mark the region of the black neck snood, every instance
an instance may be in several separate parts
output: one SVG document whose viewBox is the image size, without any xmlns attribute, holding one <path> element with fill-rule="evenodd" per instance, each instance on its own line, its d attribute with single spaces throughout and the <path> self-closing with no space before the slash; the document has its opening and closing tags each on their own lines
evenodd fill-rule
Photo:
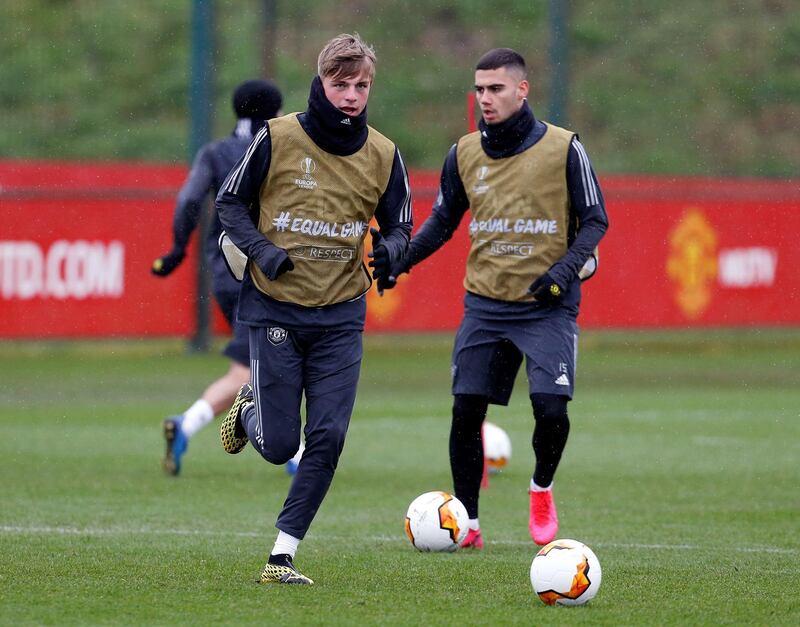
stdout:
<svg viewBox="0 0 800 627">
<path fill-rule="evenodd" d="M 532 130 L 536 121 L 532 111 L 525 99 L 520 110 L 507 120 L 497 124 L 487 124 L 482 118 L 479 123 L 479 128 L 481 132 L 481 145 L 486 154 L 493 158 L 499 158 L 512 155 L 523 142 Z"/>
<path fill-rule="evenodd" d="M 313 80 L 308 101 L 308 110 L 300 116 L 299 120 L 304 129 L 315 143 L 325 151 L 340 156 L 347 156 L 355 153 L 363 146 L 367 139 L 368 133 L 366 108 L 357 116 L 349 116 L 337 109 L 326 97 L 322 85 L 321 79 L 317 76 Z"/>
</svg>

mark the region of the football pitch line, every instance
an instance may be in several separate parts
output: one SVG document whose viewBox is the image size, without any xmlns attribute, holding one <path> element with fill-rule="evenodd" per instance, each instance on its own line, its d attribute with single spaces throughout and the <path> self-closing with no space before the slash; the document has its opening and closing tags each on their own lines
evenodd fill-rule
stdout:
<svg viewBox="0 0 800 627">
<path fill-rule="evenodd" d="M 169 529 L 117 527 L 101 528 L 92 527 L 80 528 L 76 527 L 46 526 L 0 525 L 0 534 L 9 535 L 93 536 L 97 537 L 127 535 L 178 536 L 204 536 L 262 538 L 271 534 L 273 530 L 265 532 L 255 532 L 178 529 Z M 596 542 L 591 545 L 600 548 L 694 551 L 713 551 L 723 548 L 705 545 Z M 766 553 L 782 555 L 800 555 L 800 549 L 766 546 L 746 546 L 725 544 L 724 550 L 746 553 Z M 395 536 L 381 535 L 363 537 L 363 541 L 388 543 L 406 543 L 406 539 L 401 533 Z M 517 546 L 532 547 L 531 541 L 501 540 L 485 540 L 486 544 L 501 546 Z M 350 541 L 350 537 L 327 534 L 316 534 L 312 537 L 328 541 Z"/>
</svg>

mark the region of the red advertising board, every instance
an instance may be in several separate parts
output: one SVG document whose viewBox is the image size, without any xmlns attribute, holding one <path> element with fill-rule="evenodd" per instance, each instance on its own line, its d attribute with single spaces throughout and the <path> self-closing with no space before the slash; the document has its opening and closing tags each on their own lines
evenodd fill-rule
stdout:
<svg viewBox="0 0 800 627">
<path fill-rule="evenodd" d="M 186 173 L 186 168 L 133 164 L 85 164 L 38 162 L 0 162 L 0 337 L 13 338 L 186 335 L 194 328 L 195 270 L 192 263 L 187 263 L 166 280 L 158 280 L 148 272 L 153 259 L 170 248 L 174 196 Z"/>
<path fill-rule="evenodd" d="M 173 201 L 187 170 L 181 166 L 0 161 L 0 338 L 30 338 L 189 335 L 195 330 L 195 254 L 190 254 L 180 268 L 166 280 L 153 277 L 148 270 L 153 259 L 170 248 Z M 601 181 L 612 226 L 601 245 L 600 272 L 585 285 L 581 319 L 582 327 L 658 327 L 780 325 L 800 325 L 800 279 L 794 271 L 800 262 L 800 248 L 793 241 L 800 228 L 800 181 L 733 180 L 653 177 L 603 177 Z M 452 240 L 380 298 L 373 288 L 368 295 L 368 331 L 420 331 L 453 330 L 461 320 L 464 266 L 468 247 L 467 216 Z M 438 186 L 438 172 L 411 172 L 416 228 L 428 217 Z M 224 332 L 224 322 L 215 311 L 215 330 Z"/>
<path fill-rule="evenodd" d="M 800 248 L 795 241 L 800 229 L 800 179 L 787 181 L 608 176 L 601 180 L 611 227 L 600 245 L 600 268 L 597 275 L 584 284 L 580 322 L 582 327 L 654 327 L 800 325 L 800 275 L 795 270 L 800 262 Z M 453 329 L 458 325 L 462 312 L 464 263 L 468 247 L 467 215 L 451 241 L 401 280 L 397 288 L 382 298 L 370 292 L 369 329 L 381 330 Z M 415 196 L 415 221 L 418 226 L 429 214 L 437 183 L 436 176 L 419 174 L 412 179 Z"/>
<path fill-rule="evenodd" d="M 614 178 L 602 181 L 612 225 L 601 246 L 601 272 L 586 285 L 581 323 L 585 326 L 620 327 L 652 327 L 800 325 L 800 276 L 795 270 L 800 262 L 800 247 L 796 244 L 800 226 L 800 180 L 784 181 L 684 179 Z"/>
</svg>

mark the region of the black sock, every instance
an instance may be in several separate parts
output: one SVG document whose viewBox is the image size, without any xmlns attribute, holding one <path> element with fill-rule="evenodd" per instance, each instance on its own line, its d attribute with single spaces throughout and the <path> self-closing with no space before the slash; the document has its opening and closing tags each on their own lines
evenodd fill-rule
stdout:
<svg viewBox="0 0 800 627">
<path fill-rule="evenodd" d="M 268 563 L 273 565 L 277 565 L 293 567 L 292 559 L 289 554 L 271 554 L 268 559 Z"/>
<path fill-rule="evenodd" d="M 478 501 L 484 461 L 481 427 L 485 418 L 488 405 L 488 398 L 475 395 L 455 395 L 449 444 L 450 459 L 455 495 L 464 505 L 470 518 L 478 518 Z"/>
<path fill-rule="evenodd" d="M 532 478 L 539 487 L 546 487 L 551 484 L 567 441 L 570 425 L 567 412 L 568 397 L 560 395 L 540 394 L 532 394 L 531 398 L 535 421 L 532 443 L 536 459 L 535 471 Z"/>
</svg>

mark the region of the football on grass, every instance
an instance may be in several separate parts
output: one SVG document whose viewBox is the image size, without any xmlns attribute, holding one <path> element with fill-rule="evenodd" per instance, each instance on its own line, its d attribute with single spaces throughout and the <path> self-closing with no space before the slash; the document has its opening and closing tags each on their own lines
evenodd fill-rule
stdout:
<svg viewBox="0 0 800 627">
<path fill-rule="evenodd" d="M 448 493 L 440 491 L 434 491 L 425 493 L 414 499 L 408 508 L 405 523 L 405 530 L 413 546 L 421 551 L 446 552 L 455 551 L 466 536 L 468 529 L 468 515 L 464 506 L 458 499 Z"/>
<path fill-rule="evenodd" d="M 530 576 L 533 590 L 546 605 L 581 605 L 592 599 L 598 591 L 602 576 L 600 564 L 594 552 L 584 544 L 578 541 L 569 539 L 560 539 L 547 544 L 536 554 L 531 565 Z"/>
<path fill-rule="evenodd" d="M 511 457 L 511 441 L 505 430 L 493 423 L 488 421 L 484 421 L 482 431 L 482 436 L 485 462 L 489 473 L 494 474 L 503 470 L 506 466 Z"/>
</svg>

